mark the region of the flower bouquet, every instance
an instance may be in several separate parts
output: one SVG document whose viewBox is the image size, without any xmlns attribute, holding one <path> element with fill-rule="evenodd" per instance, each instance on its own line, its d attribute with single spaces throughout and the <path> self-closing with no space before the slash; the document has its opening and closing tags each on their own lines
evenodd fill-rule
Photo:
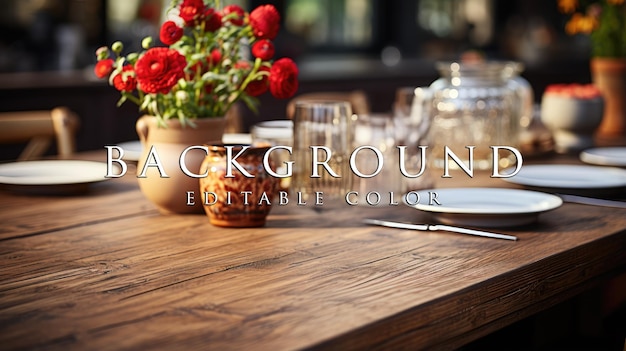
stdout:
<svg viewBox="0 0 626 351">
<path fill-rule="evenodd" d="M 109 47 L 98 48 L 95 75 L 100 78 L 108 78 L 110 84 L 122 94 L 117 106 L 127 101 L 135 102 L 143 112 L 157 117 L 162 126 L 167 119 L 178 118 L 183 125 L 192 124 L 195 118 L 219 117 L 224 116 L 231 106 L 238 101 L 243 101 L 251 110 L 256 111 L 259 96 L 269 90 L 275 98 L 291 98 L 298 89 L 298 68 L 291 58 L 281 58 L 273 61 L 275 50 L 273 41 L 279 30 L 280 15 L 273 5 L 262 5 L 248 13 L 237 5 L 230 5 L 220 8 L 220 0 L 172 0 L 167 10 L 167 17 L 160 29 L 159 44 L 149 36 L 143 39 L 141 52 L 123 53 L 125 47 L 118 40 Z"/>
<path fill-rule="evenodd" d="M 203 213 L 202 204 L 191 195 L 198 192 L 197 173 L 206 154 L 202 152 L 188 152 L 190 148 L 222 141 L 227 112 L 237 101 L 242 101 L 255 112 L 258 104 L 257 97 L 268 91 L 276 98 L 290 98 L 298 89 L 298 68 L 290 58 L 274 59 L 275 50 L 273 42 L 279 31 L 280 15 L 273 5 L 261 5 L 249 13 L 236 5 L 220 6 L 219 0 L 172 0 L 166 12 L 166 19 L 159 30 L 159 42 L 150 37 L 142 39 L 142 51 L 125 53 L 121 41 L 97 50 L 96 76 L 108 79 L 110 84 L 122 94 L 118 105 L 128 101 L 134 102 L 145 115 L 137 120 L 136 127 L 143 149 L 137 165 L 138 183 L 145 196 L 157 206 L 162 213 Z"/>
</svg>

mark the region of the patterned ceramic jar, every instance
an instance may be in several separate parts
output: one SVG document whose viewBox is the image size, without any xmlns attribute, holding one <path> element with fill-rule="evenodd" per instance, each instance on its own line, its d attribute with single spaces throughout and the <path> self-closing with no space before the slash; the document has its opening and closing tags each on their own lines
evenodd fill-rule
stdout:
<svg viewBox="0 0 626 351">
<path fill-rule="evenodd" d="M 269 150 L 269 147 L 254 147 L 246 145 L 235 145 L 222 144 L 209 146 L 209 151 L 201 166 L 200 173 L 207 175 L 199 180 L 202 203 L 205 211 L 213 225 L 225 227 L 257 227 L 265 225 L 266 218 L 270 211 L 278 189 L 279 179 L 269 174 L 263 162 L 265 153 Z M 268 166 L 273 170 L 274 164 L 268 156 Z M 229 163 L 229 157 L 233 161 Z M 239 169 L 236 165 L 240 165 Z"/>
</svg>

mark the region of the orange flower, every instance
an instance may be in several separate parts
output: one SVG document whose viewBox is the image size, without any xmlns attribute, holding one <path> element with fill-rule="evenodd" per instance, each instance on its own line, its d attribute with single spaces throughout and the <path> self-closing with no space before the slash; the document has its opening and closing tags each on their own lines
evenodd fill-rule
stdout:
<svg viewBox="0 0 626 351">
<path fill-rule="evenodd" d="M 597 19 L 593 17 L 583 15 L 579 13 L 575 13 L 572 17 L 567 23 L 565 27 L 566 32 L 571 35 L 579 33 L 589 34 L 598 27 L 599 23 Z"/>
<path fill-rule="evenodd" d="M 581 34 L 590 36 L 591 43 L 591 48 L 592 56 L 597 57 L 626 57 L 626 43 L 623 39 L 623 33 L 626 33 L 626 0 L 557 0 L 556 3 L 558 10 L 570 18 L 566 23 L 564 29 L 568 35 L 576 35 Z"/>
<path fill-rule="evenodd" d="M 559 10 L 563 13 L 569 14 L 574 12 L 577 9 L 578 5 L 578 0 L 558 0 L 558 4 Z"/>
</svg>

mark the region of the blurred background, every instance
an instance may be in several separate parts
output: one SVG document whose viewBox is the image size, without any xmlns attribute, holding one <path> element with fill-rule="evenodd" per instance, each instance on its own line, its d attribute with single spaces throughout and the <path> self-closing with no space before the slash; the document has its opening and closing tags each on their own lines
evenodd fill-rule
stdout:
<svg viewBox="0 0 626 351">
<path fill-rule="evenodd" d="M 300 69 L 300 94 L 309 92 L 363 90 L 368 96 L 372 112 L 389 112 L 397 87 L 428 85 L 438 77 L 434 63 L 439 60 L 457 60 L 469 52 L 477 51 L 488 58 L 520 61 L 526 66 L 522 75 L 532 84 L 537 101 L 548 83 L 589 82 L 589 43 L 587 37 L 566 35 L 563 29 L 567 19 L 558 12 L 556 1 L 532 0 L 281 0 L 277 1 L 239 0 L 224 3 L 236 3 L 249 10 L 266 3 L 274 3 L 281 15 L 281 31 L 276 40 L 277 57 L 290 56 L 296 61 Z M 0 14 L 0 111 L 43 109 L 64 105 L 75 111 L 83 121 L 78 139 L 78 150 L 101 148 L 103 144 L 136 139 L 134 124 L 139 114 L 133 103 L 116 107 L 119 94 L 104 81 L 96 80 L 93 74 L 96 48 L 122 40 L 127 50 L 137 50 L 143 36 L 152 35 L 156 38 L 168 0 L 2 0 L 3 9 Z M 278 101 L 267 94 L 261 98 L 260 114 L 255 115 L 248 111 L 244 113 L 243 132 L 257 121 L 285 118 L 286 101 Z"/>
<path fill-rule="evenodd" d="M 590 83 L 590 44 L 588 36 L 566 36 L 564 29 L 567 18 L 558 12 L 557 0 L 228 0 L 224 4 L 237 3 L 249 11 L 264 3 L 274 4 L 281 14 L 281 30 L 275 41 L 278 57 L 287 56 L 295 60 L 300 70 L 300 88 L 298 93 L 362 90 L 366 95 L 372 112 L 390 112 L 397 88 L 429 85 L 439 77 L 434 64 L 441 60 L 458 60 L 470 53 L 477 53 L 489 59 L 514 60 L 524 64 L 522 76 L 533 86 L 535 103 L 539 101 L 547 85 L 554 83 Z M 79 116 L 81 123 L 77 136 L 77 150 L 103 150 L 103 146 L 137 139 L 135 123 L 140 114 L 136 105 L 129 103 L 116 107 L 120 94 L 104 80 L 96 79 L 93 72 L 96 48 L 121 39 L 127 51 L 137 51 L 143 38 L 151 34 L 156 39 L 169 0 L 0 0 L 0 111 L 47 110 L 57 106 L 66 106 Z M 242 133 L 259 121 L 286 118 L 287 101 L 274 99 L 269 93 L 261 97 L 260 112 L 256 115 L 244 108 Z M 570 305 L 555 307 L 560 317 L 555 324 L 547 317 L 544 324 L 566 329 L 578 320 L 568 317 L 574 300 Z M 507 340 L 519 340 L 518 329 L 508 328 L 499 333 Z M 19 149 L 15 155 L 2 154 L 0 159 L 14 159 Z M 479 342 L 474 349 L 492 349 Z M 539 337 L 549 332 L 537 329 Z"/>
</svg>

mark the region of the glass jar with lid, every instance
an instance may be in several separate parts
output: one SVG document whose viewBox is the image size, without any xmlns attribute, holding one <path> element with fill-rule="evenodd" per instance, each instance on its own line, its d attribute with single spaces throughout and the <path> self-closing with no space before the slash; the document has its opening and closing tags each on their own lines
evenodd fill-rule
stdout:
<svg viewBox="0 0 626 351">
<path fill-rule="evenodd" d="M 446 145 L 469 169 L 491 169 L 494 165 L 492 146 L 503 146 L 518 148 L 519 142 L 521 108 L 520 95 L 512 81 L 516 73 L 509 62 L 486 61 L 475 63 L 438 63 L 437 67 L 442 77 L 431 84 L 432 99 L 430 141 L 431 145 L 429 157 L 430 164 L 442 169 L 446 160 L 444 153 Z M 501 148 L 495 161 L 500 169 L 512 166 L 516 161 L 515 155 L 505 148 Z M 449 168 L 458 168 L 457 162 L 452 161 L 448 162 Z M 473 158 L 470 163 L 470 154 Z"/>
</svg>

